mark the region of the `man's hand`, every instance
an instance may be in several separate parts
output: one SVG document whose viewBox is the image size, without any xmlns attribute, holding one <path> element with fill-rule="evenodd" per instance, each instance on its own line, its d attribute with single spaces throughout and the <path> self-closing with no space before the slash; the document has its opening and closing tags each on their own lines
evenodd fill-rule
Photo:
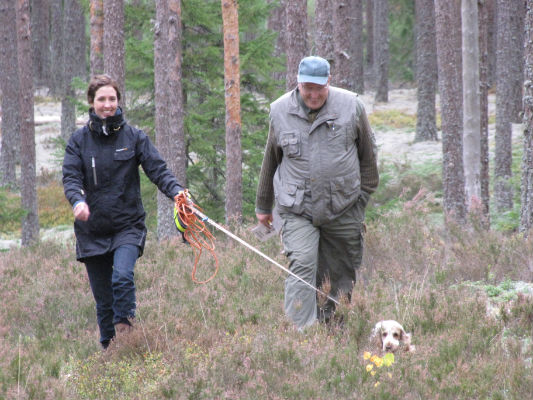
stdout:
<svg viewBox="0 0 533 400">
<path fill-rule="evenodd" d="M 273 219 L 272 214 L 262 214 L 256 213 L 256 216 L 259 222 L 269 228 L 271 228 L 272 223 Z"/>
<path fill-rule="evenodd" d="M 82 221 L 86 221 L 89 219 L 90 213 L 88 205 L 84 202 L 80 202 L 74 207 L 73 211 L 75 219 Z"/>
</svg>

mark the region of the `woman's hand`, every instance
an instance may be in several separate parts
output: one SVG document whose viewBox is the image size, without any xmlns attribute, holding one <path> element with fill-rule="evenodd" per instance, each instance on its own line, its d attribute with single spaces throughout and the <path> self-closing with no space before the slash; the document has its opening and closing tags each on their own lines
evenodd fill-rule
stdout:
<svg viewBox="0 0 533 400">
<path fill-rule="evenodd" d="M 80 202 L 74 207 L 73 211 L 75 219 L 82 221 L 86 221 L 89 219 L 90 213 L 88 205 L 84 202 Z"/>
</svg>

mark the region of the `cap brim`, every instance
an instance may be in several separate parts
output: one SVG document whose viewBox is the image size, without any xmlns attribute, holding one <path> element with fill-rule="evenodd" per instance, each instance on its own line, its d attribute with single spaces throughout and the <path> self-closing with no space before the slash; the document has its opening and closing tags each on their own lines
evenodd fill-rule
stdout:
<svg viewBox="0 0 533 400">
<path fill-rule="evenodd" d="M 313 83 L 321 85 L 325 85 L 328 81 L 328 77 L 323 77 L 307 75 L 298 75 L 297 78 L 297 82 L 300 83 Z"/>
</svg>

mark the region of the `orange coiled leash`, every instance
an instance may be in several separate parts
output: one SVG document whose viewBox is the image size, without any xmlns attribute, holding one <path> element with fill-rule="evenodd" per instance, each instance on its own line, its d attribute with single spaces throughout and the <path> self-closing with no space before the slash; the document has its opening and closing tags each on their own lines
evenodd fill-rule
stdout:
<svg viewBox="0 0 533 400">
<path fill-rule="evenodd" d="M 214 278 L 218 272 L 219 266 L 218 259 L 215 253 L 214 237 L 211 232 L 207 229 L 203 220 L 199 218 L 196 212 L 203 210 L 194 204 L 191 200 L 187 189 L 179 193 L 175 204 L 174 217 L 176 225 L 179 231 L 183 233 L 183 237 L 192 246 L 195 256 L 195 260 L 191 276 L 193 282 L 200 284 L 205 284 Z M 197 268 L 203 249 L 209 251 L 212 255 L 215 261 L 215 271 L 207 280 L 200 280 L 196 278 L 196 274 Z"/>
</svg>

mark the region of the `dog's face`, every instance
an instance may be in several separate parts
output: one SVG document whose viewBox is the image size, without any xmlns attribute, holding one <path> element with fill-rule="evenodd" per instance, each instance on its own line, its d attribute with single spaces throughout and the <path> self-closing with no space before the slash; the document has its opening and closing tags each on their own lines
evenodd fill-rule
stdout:
<svg viewBox="0 0 533 400">
<path fill-rule="evenodd" d="M 413 351 L 415 347 L 410 345 L 411 335 L 406 333 L 401 324 L 393 320 L 387 320 L 385 321 L 380 321 L 375 325 L 372 336 L 375 338 L 378 345 L 383 352 L 396 352 L 402 344 L 405 350 L 406 351 Z"/>
</svg>

